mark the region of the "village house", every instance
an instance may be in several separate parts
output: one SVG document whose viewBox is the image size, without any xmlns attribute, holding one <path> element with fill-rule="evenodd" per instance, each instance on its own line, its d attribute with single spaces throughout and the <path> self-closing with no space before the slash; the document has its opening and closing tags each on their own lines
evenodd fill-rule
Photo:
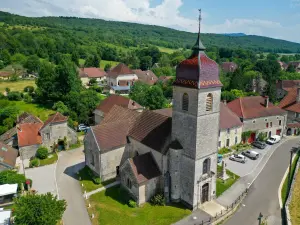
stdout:
<svg viewBox="0 0 300 225">
<path fill-rule="evenodd" d="M 300 88 L 299 86 L 287 89 L 287 93 L 283 99 L 281 101 L 278 106 L 283 109 L 287 111 L 287 135 L 297 134 L 299 133 L 300 125 Z"/>
<path fill-rule="evenodd" d="M 153 85 L 157 82 L 158 78 L 157 77 L 151 70 L 143 71 L 139 69 L 137 70 L 133 70 L 136 75 L 138 76 L 138 80 L 149 85 Z"/>
<path fill-rule="evenodd" d="M 289 91 L 290 90 L 295 88 L 299 86 L 300 84 L 300 80 L 278 80 L 276 84 L 276 95 L 278 99 L 282 99 Z"/>
<path fill-rule="evenodd" d="M 238 67 L 238 65 L 236 63 L 232 62 L 223 62 L 222 64 L 221 62 L 221 67 L 224 72 L 227 73 L 231 73 L 235 72 L 235 71 Z"/>
<path fill-rule="evenodd" d="M 107 83 L 110 87 L 111 89 L 111 93 L 115 93 L 116 91 L 126 93 L 128 93 L 132 85 L 138 80 L 138 76 L 136 75 L 134 71 L 127 67 L 125 64 L 121 63 L 120 63 L 109 71 L 107 74 Z"/>
<path fill-rule="evenodd" d="M 279 64 L 281 68 L 281 70 L 286 70 L 288 66 L 288 64 L 284 62 L 280 61 L 277 61 Z"/>
<path fill-rule="evenodd" d="M 262 133 L 269 137 L 273 135 L 283 135 L 287 119 L 287 112 L 269 102 L 269 97 L 255 96 L 251 96 L 247 97 L 243 97 L 239 98 L 227 103 L 228 108 L 238 116 L 243 124 L 243 132 L 252 131 L 248 141 L 250 143 L 254 141 L 258 137 L 259 133 Z"/>
<path fill-rule="evenodd" d="M 143 109 L 143 107 L 136 102 L 128 98 L 124 97 L 120 95 L 110 95 L 110 96 L 103 100 L 97 107 L 94 111 L 94 121 L 96 125 L 100 123 L 103 119 L 105 115 L 109 112 L 114 105 L 122 106 L 122 107 L 133 110 L 142 111 Z"/>
<path fill-rule="evenodd" d="M 242 134 L 243 123 L 241 122 L 239 117 L 228 108 L 226 102 L 224 103 L 220 102 L 220 117 L 219 134 L 219 138 L 218 147 L 221 148 L 226 147 L 230 147 L 237 144 L 241 142 Z"/>
<path fill-rule="evenodd" d="M 11 72 L 1 71 L 0 72 L 0 80 L 9 80 L 10 77 L 12 73 Z"/>
<path fill-rule="evenodd" d="M 88 67 L 90 68 L 80 68 L 79 73 L 79 75 L 83 85 L 88 86 L 90 81 L 90 80 L 94 78 L 98 83 L 101 82 L 105 83 L 106 81 L 106 77 L 107 75 L 105 71 L 100 68 L 92 67 Z"/>
<path fill-rule="evenodd" d="M 300 73 L 300 62 L 289 62 L 288 66 L 289 65 L 291 65 L 295 68 L 296 72 Z"/>
<path fill-rule="evenodd" d="M 216 198 L 216 183 L 219 121 L 220 115 L 220 100 L 222 84 L 219 79 L 219 67 L 217 63 L 207 57 L 204 52 L 205 48 L 201 42 L 199 33 L 198 38 L 191 57 L 180 63 L 176 69 L 176 78 L 174 84 L 172 118 L 166 115 L 166 110 L 158 111 L 144 110 L 142 113 L 115 105 L 104 118 L 100 124 L 91 128 L 87 133 L 84 140 L 85 163 L 104 181 L 119 176 L 122 187 L 126 188 L 139 205 L 149 200 L 153 195 L 159 191 L 163 192 L 167 202 L 181 202 L 191 209 L 196 209 L 206 202 Z"/>
<path fill-rule="evenodd" d="M 16 162 L 16 160 L 18 156 L 18 150 L 15 149 L 10 146 L 5 144 L 1 142 L 0 143 L 0 171 L 7 170 L 7 169 L 11 169 L 15 168 Z"/>
</svg>

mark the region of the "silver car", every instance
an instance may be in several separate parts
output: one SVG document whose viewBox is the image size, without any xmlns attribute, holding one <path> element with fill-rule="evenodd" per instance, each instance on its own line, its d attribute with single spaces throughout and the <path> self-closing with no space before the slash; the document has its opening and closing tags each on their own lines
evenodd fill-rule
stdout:
<svg viewBox="0 0 300 225">
<path fill-rule="evenodd" d="M 247 162 L 246 161 L 246 160 L 245 156 L 244 156 L 240 154 L 234 154 L 230 156 L 229 159 L 235 161 L 243 163 Z"/>
<path fill-rule="evenodd" d="M 259 153 L 256 152 L 251 150 L 247 150 L 247 151 L 242 152 L 242 156 L 243 155 L 253 160 L 255 160 L 259 158 Z"/>
</svg>

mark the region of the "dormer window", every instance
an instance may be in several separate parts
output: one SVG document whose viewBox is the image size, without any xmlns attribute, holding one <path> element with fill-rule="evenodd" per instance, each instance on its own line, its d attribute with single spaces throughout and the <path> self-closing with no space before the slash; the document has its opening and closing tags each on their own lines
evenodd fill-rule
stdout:
<svg viewBox="0 0 300 225">
<path fill-rule="evenodd" d="M 188 111 L 189 105 L 189 97 L 187 93 L 184 93 L 182 99 L 182 110 L 187 111 Z"/>
<path fill-rule="evenodd" d="M 213 103 L 213 95 L 210 93 L 209 93 L 206 98 L 206 111 L 212 111 Z"/>
</svg>

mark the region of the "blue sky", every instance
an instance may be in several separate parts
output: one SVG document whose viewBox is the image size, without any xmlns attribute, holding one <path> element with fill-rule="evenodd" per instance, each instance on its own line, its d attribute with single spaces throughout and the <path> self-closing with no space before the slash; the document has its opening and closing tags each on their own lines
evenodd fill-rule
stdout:
<svg viewBox="0 0 300 225">
<path fill-rule="evenodd" d="M 197 32 L 197 9 L 202 7 L 203 15 L 202 31 L 208 33 L 235 33 L 240 32 L 283 39 L 300 43 L 300 0 L 254 0 L 250 1 L 236 0 L 130 0 L 31 0 L 0 0 L 0 10 L 28 16 L 73 16 L 93 18 L 101 18 L 109 20 L 115 20 L 159 25 L 192 32 Z"/>
</svg>

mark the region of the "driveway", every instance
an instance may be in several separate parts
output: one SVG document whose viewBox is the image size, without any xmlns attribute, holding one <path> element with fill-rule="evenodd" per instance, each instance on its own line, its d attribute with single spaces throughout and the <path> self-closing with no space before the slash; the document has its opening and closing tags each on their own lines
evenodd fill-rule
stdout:
<svg viewBox="0 0 300 225">
<path fill-rule="evenodd" d="M 51 194 L 57 195 L 57 192 L 55 182 L 55 164 L 51 164 L 53 165 L 49 165 L 35 168 L 26 169 L 25 172 L 26 177 L 32 179 L 33 183 L 33 184 L 32 188 L 38 192 L 40 194 L 44 194 L 48 192 L 53 193 Z"/>
<path fill-rule="evenodd" d="M 64 225 L 91 225 L 91 223 L 82 194 L 80 185 L 78 181 L 75 177 L 77 171 L 84 167 L 84 162 L 85 160 L 83 152 L 83 147 L 69 151 L 59 152 L 59 158 L 56 170 L 56 176 L 58 187 L 59 198 L 67 200 L 67 208 L 63 216 Z"/>
<path fill-rule="evenodd" d="M 299 147 L 299 138 L 295 139 L 288 140 L 280 145 L 273 154 L 262 171 L 258 176 L 251 186 L 248 194 L 242 202 L 240 207 L 235 214 L 224 223 L 224 225 L 249 225 L 258 224 L 258 220 L 257 220 L 259 213 L 262 213 L 264 217 L 267 217 L 268 221 L 268 225 L 281 225 L 281 211 L 279 203 L 278 194 L 278 189 L 285 172 L 289 165 L 289 161 L 290 155 L 289 151 L 294 147 Z"/>
</svg>

